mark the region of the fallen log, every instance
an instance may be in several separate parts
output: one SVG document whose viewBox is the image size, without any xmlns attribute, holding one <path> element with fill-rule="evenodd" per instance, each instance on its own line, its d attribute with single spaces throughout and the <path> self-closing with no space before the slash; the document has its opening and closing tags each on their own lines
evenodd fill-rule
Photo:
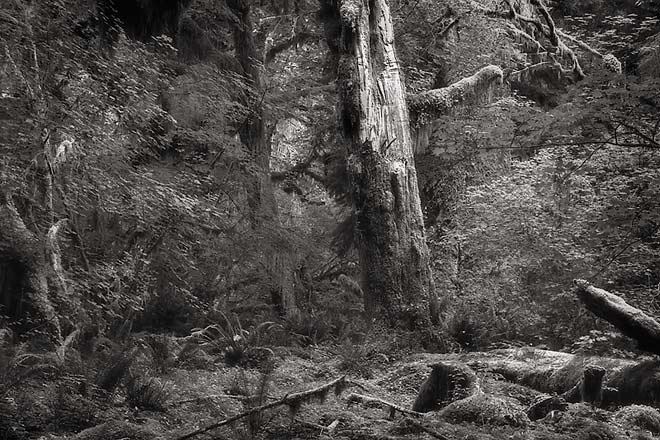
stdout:
<svg viewBox="0 0 660 440">
<path fill-rule="evenodd" d="M 591 371 L 595 365 L 606 371 L 600 383 L 603 393 L 601 405 L 608 406 L 622 404 L 638 404 L 655 405 L 660 403 L 660 361 L 649 358 L 642 358 L 637 360 L 578 355 L 526 347 L 521 348 L 492 350 L 488 352 L 478 352 L 455 354 L 419 354 L 412 357 L 411 362 L 427 365 L 442 363 L 463 364 L 476 372 L 479 377 L 488 377 L 518 384 L 548 395 L 560 395 L 573 390 L 568 396 L 571 401 L 576 397 L 576 385 L 584 382 L 585 370 Z M 592 398 L 588 391 L 586 402 L 598 403 L 599 398 Z M 595 396 L 600 397 L 596 391 Z"/>
<path fill-rule="evenodd" d="M 628 304 L 620 297 L 604 290 L 593 286 L 584 280 L 574 280 L 577 296 L 587 309 L 599 317 L 609 322 L 616 327 L 625 335 L 637 341 L 640 350 L 660 355 L 660 323 L 642 311 Z"/>
</svg>

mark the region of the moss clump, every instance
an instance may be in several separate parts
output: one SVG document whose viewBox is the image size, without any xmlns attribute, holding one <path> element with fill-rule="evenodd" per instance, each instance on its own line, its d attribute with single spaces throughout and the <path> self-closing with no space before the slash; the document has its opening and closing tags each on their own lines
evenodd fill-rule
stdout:
<svg viewBox="0 0 660 440">
<path fill-rule="evenodd" d="M 660 402 L 660 375 L 657 370 L 660 366 L 660 361 L 654 360 L 643 362 L 623 369 L 613 374 L 611 379 L 607 381 L 607 385 L 618 389 L 618 393 L 619 403 L 644 403 L 655 404 Z"/>
<path fill-rule="evenodd" d="M 450 404 L 440 412 L 440 416 L 451 423 L 469 422 L 483 425 L 487 424 L 492 425 L 526 426 L 529 422 L 528 418 L 523 407 L 516 400 L 507 398 L 496 397 L 481 393 L 466 398 Z"/>
<path fill-rule="evenodd" d="M 614 419 L 616 421 L 625 429 L 640 429 L 649 431 L 655 434 L 660 434 L 660 413 L 655 409 L 651 407 L 643 405 L 631 405 L 621 409 L 615 414 Z"/>
<path fill-rule="evenodd" d="M 85 430 L 81 432 L 74 437 L 75 440 L 120 440 L 124 439 L 141 440 L 153 440 L 157 438 L 157 434 L 150 429 L 137 425 L 121 421 L 110 421 Z"/>
</svg>

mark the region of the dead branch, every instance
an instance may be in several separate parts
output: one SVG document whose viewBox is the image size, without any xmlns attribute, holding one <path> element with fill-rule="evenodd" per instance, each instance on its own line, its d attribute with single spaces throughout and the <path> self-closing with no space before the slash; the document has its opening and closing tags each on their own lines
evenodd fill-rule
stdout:
<svg viewBox="0 0 660 440">
<path fill-rule="evenodd" d="M 414 420 L 409 418 L 410 417 L 405 417 L 403 420 L 407 423 L 408 423 L 416 427 L 426 433 L 437 439 L 442 440 L 449 440 L 449 438 L 438 432 L 433 430 Z"/>
<path fill-rule="evenodd" d="M 346 397 L 349 404 L 353 403 L 370 404 L 376 404 L 382 407 L 386 407 L 395 412 L 397 411 L 403 414 L 418 417 L 422 417 L 426 414 L 407 409 L 388 401 L 375 397 L 353 393 Z"/>
<path fill-rule="evenodd" d="M 232 423 L 240 419 L 265 410 L 284 405 L 287 405 L 292 408 L 296 408 L 309 399 L 315 397 L 323 398 L 327 394 L 329 390 L 334 389 L 335 394 L 340 395 L 346 385 L 345 375 L 328 383 L 313 389 L 297 393 L 289 394 L 280 399 L 270 403 L 253 408 L 220 421 L 194 431 L 178 438 L 175 440 L 185 440 L 212 430 Z"/>
</svg>

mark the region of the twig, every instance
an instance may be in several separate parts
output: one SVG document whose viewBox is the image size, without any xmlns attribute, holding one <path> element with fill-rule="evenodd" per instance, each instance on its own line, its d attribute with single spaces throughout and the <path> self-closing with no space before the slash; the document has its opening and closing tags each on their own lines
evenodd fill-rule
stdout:
<svg viewBox="0 0 660 440">
<path fill-rule="evenodd" d="M 339 394 L 343 389 L 346 384 L 345 375 L 328 383 L 316 388 L 298 393 L 288 394 L 279 400 L 253 408 L 202 428 L 180 437 L 174 440 L 185 440 L 231 423 L 255 413 L 283 405 L 288 405 L 292 407 L 296 407 L 310 397 L 317 396 L 324 396 L 329 390 L 334 388 L 335 393 Z"/>
<path fill-rule="evenodd" d="M 449 438 L 438 432 L 433 430 L 414 420 L 409 418 L 410 417 L 405 417 L 403 420 L 408 423 L 416 427 L 435 438 L 439 439 L 440 440 L 449 440 Z"/>
<path fill-rule="evenodd" d="M 391 410 L 400 412 L 400 413 L 417 417 L 422 417 L 426 414 L 407 409 L 395 404 L 376 397 L 369 396 L 352 393 L 347 398 L 348 404 L 356 402 L 365 404 L 366 403 L 373 403 L 390 408 Z"/>
<path fill-rule="evenodd" d="M 200 396 L 194 398 L 182 400 L 174 402 L 170 402 L 168 406 L 174 407 L 175 406 L 179 406 L 184 404 L 200 402 L 209 400 L 225 398 L 230 399 L 241 400 L 245 400 L 245 396 L 226 394 L 218 394 L 214 395 L 210 395 Z"/>
</svg>

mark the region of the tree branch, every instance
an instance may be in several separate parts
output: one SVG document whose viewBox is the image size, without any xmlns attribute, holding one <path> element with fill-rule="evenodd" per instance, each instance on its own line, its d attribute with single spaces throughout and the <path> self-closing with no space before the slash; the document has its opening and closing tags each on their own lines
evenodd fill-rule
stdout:
<svg viewBox="0 0 660 440">
<path fill-rule="evenodd" d="M 406 416 L 403 420 L 408 423 L 416 427 L 426 433 L 439 440 L 449 440 L 449 438 L 433 430 L 432 430 L 424 425 Z"/>
<path fill-rule="evenodd" d="M 426 414 L 410 410 L 409 410 L 391 402 L 375 397 L 352 393 L 347 398 L 348 403 L 377 404 L 376 405 L 385 407 L 390 408 L 392 416 L 395 411 L 396 412 L 417 417 L 424 417 Z"/>
<path fill-rule="evenodd" d="M 256 413 L 282 405 L 287 405 L 292 408 L 297 408 L 304 402 L 310 398 L 315 397 L 323 397 L 327 394 L 329 390 L 334 389 L 335 394 L 339 395 L 347 384 L 344 375 L 328 383 L 313 389 L 297 393 L 289 394 L 280 399 L 270 403 L 249 409 L 245 411 L 218 422 L 199 429 L 183 436 L 177 438 L 176 440 L 185 440 L 210 431 L 217 428 L 230 424 L 240 419 Z"/>
<path fill-rule="evenodd" d="M 295 45 L 305 42 L 315 36 L 314 34 L 306 30 L 302 30 L 301 32 L 296 33 L 290 37 L 273 45 L 267 52 L 265 58 L 265 63 L 267 64 L 273 61 L 276 56 L 280 53 Z"/>
<path fill-rule="evenodd" d="M 463 79 L 447 87 L 431 90 L 408 97 L 408 109 L 413 113 L 417 120 L 425 120 L 434 118 L 443 114 L 457 105 L 471 99 L 480 97 L 488 88 L 493 82 L 502 81 L 503 75 L 503 70 L 499 67 L 494 65 L 490 65 L 483 68 L 473 75 Z"/>
</svg>

